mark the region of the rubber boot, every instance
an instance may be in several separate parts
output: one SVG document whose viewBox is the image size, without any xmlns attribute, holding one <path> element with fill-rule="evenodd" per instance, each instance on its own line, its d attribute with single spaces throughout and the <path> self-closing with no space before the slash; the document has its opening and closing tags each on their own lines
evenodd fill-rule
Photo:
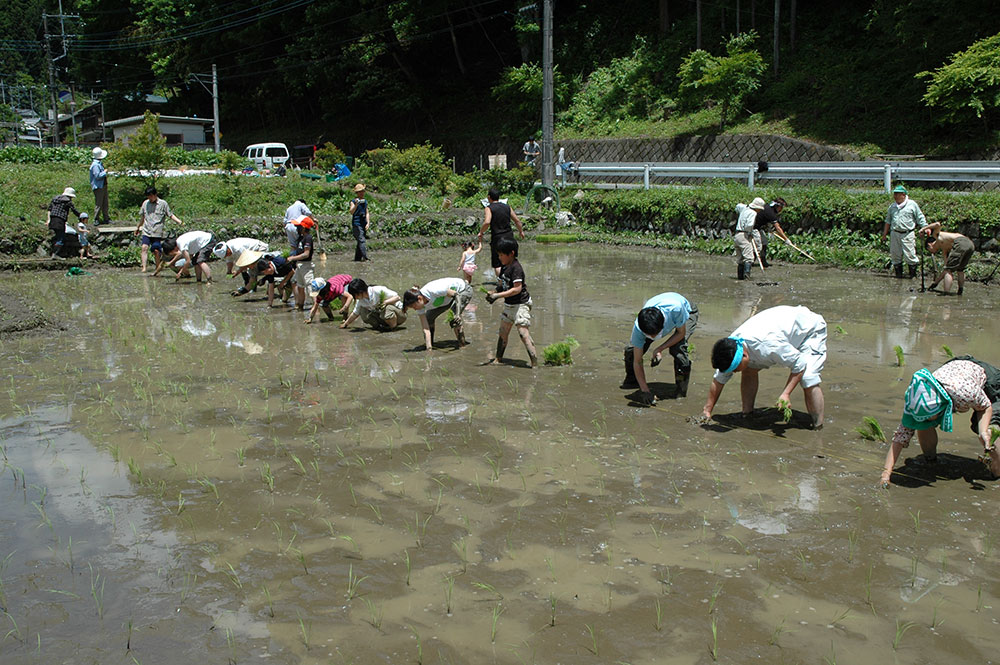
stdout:
<svg viewBox="0 0 1000 665">
<path fill-rule="evenodd" d="M 634 347 L 630 346 L 625 346 L 624 352 L 625 378 L 621 384 L 620 388 L 625 389 L 634 389 L 640 387 L 634 372 L 633 361 L 634 363 Z"/>
<path fill-rule="evenodd" d="M 909 265 L 909 278 L 914 279 L 917 275 L 917 266 L 915 265 Z"/>
<path fill-rule="evenodd" d="M 760 249 L 760 256 L 762 264 L 764 268 L 770 267 L 770 264 L 767 259 L 767 247 L 765 246 Z"/>
<path fill-rule="evenodd" d="M 752 272 L 753 262 L 748 261 L 744 263 L 744 273 L 746 279 L 750 279 Z"/>
<path fill-rule="evenodd" d="M 738 280 L 745 280 L 747 276 L 746 277 L 745 270 L 745 266 L 743 262 L 739 262 L 737 268 L 738 275 L 737 276 Z"/>
<path fill-rule="evenodd" d="M 894 274 L 896 278 L 901 279 L 903 278 L 903 268 L 902 264 L 893 264 Z"/>
<path fill-rule="evenodd" d="M 686 397 L 689 383 L 689 374 L 675 374 L 675 382 L 677 390 L 677 397 Z"/>
</svg>

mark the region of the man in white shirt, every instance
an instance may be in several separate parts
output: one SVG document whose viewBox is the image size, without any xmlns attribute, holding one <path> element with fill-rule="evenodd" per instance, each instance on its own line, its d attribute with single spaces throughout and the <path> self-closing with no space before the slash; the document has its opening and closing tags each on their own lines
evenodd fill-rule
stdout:
<svg viewBox="0 0 1000 665">
<path fill-rule="evenodd" d="M 295 220 L 304 217 L 315 219 L 310 209 L 301 199 L 298 199 L 286 209 L 283 221 L 283 227 L 290 246 L 294 251 L 297 247 L 298 241 L 298 229 L 294 222 Z"/>
<path fill-rule="evenodd" d="M 752 414 L 759 384 L 758 377 L 760 370 L 779 365 L 789 368 L 790 373 L 785 386 L 777 401 L 778 405 L 790 407 L 790 396 L 793 389 L 801 383 L 804 392 L 806 408 L 812 419 L 813 429 L 820 429 L 823 423 L 824 405 L 820 374 L 826 359 L 827 324 L 823 317 L 802 306 L 779 306 L 762 311 L 746 321 L 728 337 L 718 340 L 712 349 L 712 365 L 716 371 L 703 412 L 704 417 L 711 418 L 712 412 L 725 385 L 736 371 L 741 373 L 742 414 L 747 417 Z"/>
<path fill-rule="evenodd" d="M 232 274 L 234 265 L 240 258 L 245 251 L 249 251 L 268 252 L 268 244 L 260 240 L 249 238 L 235 238 L 228 241 L 217 243 L 213 249 L 213 253 L 217 258 L 226 262 L 227 266 L 227 275 Z"/>
<path fill-rule="evenodd" d="M 193 264 L 197 281 L 201 283 L 203 275 L 208 283 L 212 282 L 211 270 L 207 263 L 212 254 L 212 249 L 214 245 L 214 237 L 211 233 L 203 231 L 189 231 L 174 239 L 169 239 L 163 242 L 163 254 L 165 261 L 158 266 L 154 272 L 155 277 L 164 265 L 172 268 L 182 259 L 184 263 L 176 275 L 176 281 L 188 274 L 188 268 Z"/>
<path fill-rule="evenodd" d="M 462 314 L 474 294 L 471 285 L 461 278 L 448 277 L 434 280 L 421 287 L 414 286 L 403 294 L 403 312 L 411 308 L 417 310 L 423 330 L 426 351 L 432 350 L 436 318 L 446 311 L 451 310 L 454 316 L 449 323 L 453 329 L 460 347 L 467 345 L 462 324 Z"/>
<path fill-rule="evenodd" d="M 737 204 L 736 209 L 738 217 L 734 241 L 738 264 L 738 280 L 749 279 L 753 266 L 761 249 L 761 240 L 759 232 L 754 228 L 758 212 L 763 211 L 766 205 L 762 198 L 756 197 L 749 205 Z"/>
</svg>

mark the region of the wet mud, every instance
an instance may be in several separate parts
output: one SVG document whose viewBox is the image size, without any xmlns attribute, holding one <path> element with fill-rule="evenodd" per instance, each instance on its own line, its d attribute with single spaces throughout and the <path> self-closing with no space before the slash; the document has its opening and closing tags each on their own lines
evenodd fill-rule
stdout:
<svg viewBox="0 0 1000 665">
<path fill-rule="evenodd" d="M 905 451 L 889 492 L 876 489 L 886 445 L 863 440 L 853 429 L 874 415 L 891 436 L 911 372 L 946 360 L 945 347 L 998 363 L 989 290 L 971 284 L 962 298 L 916 293 L 919 283 L 810 267 L 773 266 L 761 285 L 735 281 L 733 261 L 637 249 L 525 245 L 521 256 L 534 303 L 531 332 L 538 347 L 572 336 L 580 342 L 570 366 L 528 369 L 522 343 L 512 334 L 505 367 L 482 366 L 495 344 L 501 305 L 487 305 L 479 292 L 466 313 L 469 346 L 459 350 L 442 324 L 433 353 L 424 353 L 418 318 L 387 334 L 324 321 L 306 327 L 302 314 L 228 297 L 227 282 L 209 286 L 114 272 L 73 280 L 42 272 L 9 278 L 68 328 L 59 334 L 5 339 L 2 349 L 0 516 L 0 663 L 102 662 L 445 663 L 940 662 L 991 662 L 999 645 L 996 483 L 976 460 L 977 444 L 963 415 L 941 439 L 937 464 L 924 464 L 915 445 Z M 775 368 L 763 373 L 756 417 L 743 421 L 735 383 L 722 394 L 713 423 L 696 425 L 711 379 L 708 355 L 712 343 L 757 311 L 778 304 L 805 304 L 827 318 L 829 357 L 823 376 L 827 415 L 824 430 L 810 432 L 799 389 L 788 424 L 772 406 L 788 374 Z M 647 296 L 676 289 L 700 307 L 688 397 L 676 398 L 670 362 L 646 371 L 660 402 L 647 408 L 621 388 L 622 354 L 634 315 Z M 425 250 L 379 254 L 356 275 L 399 291 L 454 272 L 458 251 Z M 340 255 L 331 255 L 320 275 L 357 270 Z M 904 348 L 904 367 L 896 366 L 895 345 Z"/>
</svg>

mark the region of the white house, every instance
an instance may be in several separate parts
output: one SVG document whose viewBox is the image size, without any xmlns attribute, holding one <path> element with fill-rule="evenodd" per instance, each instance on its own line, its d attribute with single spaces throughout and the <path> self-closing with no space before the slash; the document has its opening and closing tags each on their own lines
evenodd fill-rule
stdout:
<svg viewBox="0 0 1000 665">
<path fill-rule="evenodd" d="M 201 145 L 212 143 L 210 129 L 206 137 L 206 127 L 213 125 L 212 119 L 160 115 L 158 119 L 160 132 L 165 138 L 168 145 L 196 144 Z M 114 140 L 134 134 L 144 121 L 143 115 L 104 122 L 104 127 L 112 129 Z"/>
</svg>

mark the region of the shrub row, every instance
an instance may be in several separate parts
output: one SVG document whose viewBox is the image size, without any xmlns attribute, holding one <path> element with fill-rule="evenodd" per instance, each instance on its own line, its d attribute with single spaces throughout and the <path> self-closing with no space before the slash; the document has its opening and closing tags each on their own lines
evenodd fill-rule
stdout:
<svg viewBox="0 0 1000 665">
<path fill-rule="evenodd" d="M 92 159 L 92 148 L 62 146 L 54 148 L 41 148 L 29 146 L 9 146 L 0 149 L 0 163 L 13 164 L 89 164 Z M 173 167 L 186 166 L 198 168 L 216 168 L 220 166 L 221 153 L 218 154 L 211 150 L 197 150 L 189 151 L 179 147 L 169 147 L 167 151 L 167 159 L 163 167 Z M 105 149 L 114 150 L 113 144 L 105 144 Z"/>
</svg>

